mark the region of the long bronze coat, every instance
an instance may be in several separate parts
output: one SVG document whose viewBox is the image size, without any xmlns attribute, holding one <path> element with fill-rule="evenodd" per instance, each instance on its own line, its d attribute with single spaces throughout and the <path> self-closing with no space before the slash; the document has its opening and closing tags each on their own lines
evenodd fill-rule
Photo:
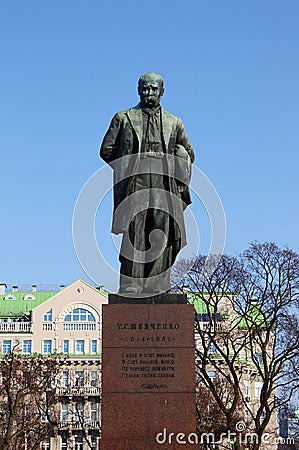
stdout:
<svg viewBox="0 0 299 450">
<path fill-rule="evenodd" d="M 136 106 L 118 113 L 114 116 L 100 148 L 100 157 L 114 169 L 114 210 L 130 195 L 135 192 L 134 177 L 134 172 L 138 171 L 138 166 L 142 152 L 143 125 L 142 112 L 139 104 Z M 194 153 L 181 120 L 177 117 L 167 112 L 161 108 L 162 131 L 164 143 L 165 153 L 168 155 L 175 156 L 175 145 L 182 145 L 188 153 L 192 164 L 194 160 Z M 182 215 L 185 207 L 191 203 L 189 189 L 186 184 L 178 182 L 174 177 L 175 171 L 175 158 L 167 159 L 168 168 L 167 170 L 170 181 L 170 191 L 175 194 L 180 196 L 183 201 L 178 215 Z M 112 228 L 112 232 L 116 234 L 127 232 L 127 228 L 122 222 L 122 218 L 119 214 L 113 219 Z M 184 235 L 182 241 L 182 246 L 186 244 Z M 117 159 L 122 158 L 121 163 Z"/>
</svg>

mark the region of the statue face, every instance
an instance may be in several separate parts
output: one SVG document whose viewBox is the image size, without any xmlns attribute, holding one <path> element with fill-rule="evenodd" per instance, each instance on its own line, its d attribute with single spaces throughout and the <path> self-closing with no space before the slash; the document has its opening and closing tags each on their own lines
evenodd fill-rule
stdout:
<svg viewBox="0 0 299 450">
<path fill-rule="evenodd" d="M 160 80 L 153 76 L 145 79 L 141 84 L 138 90 L 142 106 L 149 108 L 153 108 L 159 105 L 161 96 L 163 95 L 164 90 L 161 85 Z"/>
</svg>

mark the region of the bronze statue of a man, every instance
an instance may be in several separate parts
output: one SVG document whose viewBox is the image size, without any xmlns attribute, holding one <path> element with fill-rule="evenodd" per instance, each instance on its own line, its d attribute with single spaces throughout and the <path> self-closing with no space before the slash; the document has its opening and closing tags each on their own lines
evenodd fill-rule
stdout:
<svg viewBox="0 0 299 450">
<path fill-rule="evenodd" d="M 180 250 L 186 243 L 183 211 L 191 202 L 188 186 L 191 174 L 191 165 L 194 160 L 194 153 L 181 120 L 165 111 L 160 105 L 160 100 L 164 92 L 164 83 L 162 77 L 155 73 L 146 73 L 138 80 L 138 93 L 141 101 L 137 106 L 118 113 L 114 116 L 100 148 L 100 157 L 114 169 L 114 208 L 112 232 L 123 236 L 119 258 L 120 262 L 120 293 L 145 294 L 157 294 L 170 290 L 170 270 Z"/>
</svg>

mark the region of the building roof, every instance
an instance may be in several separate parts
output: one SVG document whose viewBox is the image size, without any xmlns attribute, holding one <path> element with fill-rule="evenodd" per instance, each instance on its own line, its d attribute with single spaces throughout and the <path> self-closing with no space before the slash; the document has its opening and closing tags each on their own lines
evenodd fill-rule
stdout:
<svg viewBox="0 0 299 450">
<path fill-rule="evenodd" d="M 188 294 L 188 302 L 191 304 L 193 304 L 195 311 L 198 314 L 205 314 L 208 312 L 206 302 L 200 297 L 196 294 L 194 294 L 190 293 L 190 297 L 188 292 Z"/>
<path fill-rule="evenodd" d="M 67 286 L 61 285 L 63 289 L 36 291 L 38 290 L 25 291 L 13 290 L 15 289 L 0 293 L 0 318 L 20 318 L 29 315 L 31 311 L 37 308 L 50 299 L 55 296 L 55 297 L 61 293 L 66 291 L 73 286 L 75 286 L 79 283 L 88 286 L 88 288 L 100 293 L 102 296 L 107 297 L 108 293 L 90 285 L 85 280 L 79 279 Z M 36 284 L 31 286 L 36 288 Z M 54 302 L 57 299 L 53 299 Z"/>
<path fill-rule="evenodd" d="M 41 292 L 39 291 L 35 292 L 29 291 L 24 292 L 7 292 L 0 296 L 0 318 L 17 317 L 22 317 L 28 314 L 36 307 L 43 303 L 50 298 L 57 294 L 57 292 Z"/>
<path fill-rule="evenodd" d="M 262 329 L 267 327 L 267 320 L 264 314 L 259 307 L 256 302 L 252 302 L 248 307 L 247 311 L 244 314 L 240 320 L 239 325 L 240 328 L 245 330 L 253 327 Z"/>
</svg>

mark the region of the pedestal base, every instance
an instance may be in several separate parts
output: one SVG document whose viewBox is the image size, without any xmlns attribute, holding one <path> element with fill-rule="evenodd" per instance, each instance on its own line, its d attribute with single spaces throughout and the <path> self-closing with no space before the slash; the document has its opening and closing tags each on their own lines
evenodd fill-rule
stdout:
<svg viewBox="0 0 299 450">
<path fill-rule="evenodd" d="M 102 372 L 103 389 L 102 406 L 102 438 L 100 442 L 100 450 L 152 450 L 165 448 L 172 449 L 196 449 L 195 375 L 194 360 L 194 311 L 192 305 L 182 304 L 165 304 L 165 298 L 162 304 L 115 304 L 103 305 L 103 349 Z"/>
</svg>

